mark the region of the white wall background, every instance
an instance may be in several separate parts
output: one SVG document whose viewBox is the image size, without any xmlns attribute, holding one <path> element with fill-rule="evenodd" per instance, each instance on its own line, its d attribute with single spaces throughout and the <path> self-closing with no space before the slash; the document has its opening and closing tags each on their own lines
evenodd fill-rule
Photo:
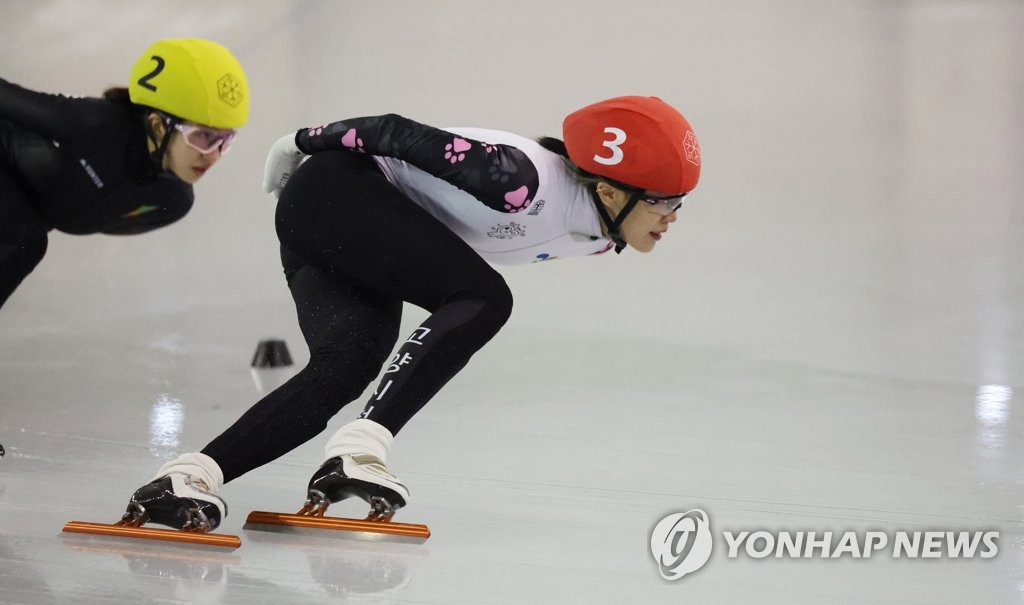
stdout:
<svg viewBox="0 0 1024 605">
<path fill-rule="evenodd" d="M 1020 238 L 1020 144 L 1021 110 L 1020 4 L 1012 2 L 863 2 L 787 0 L 764 5 L 737 0 L 711 4 L 673 1 L 619 2 L 248 2 L 5 2 L 0 67 L 5 78 L 36 89 L 94 95 L 108 85 L 123 83 L 134 58 L 153 38 L 198 35 L 221 41 L 236 53 L 250 75 L 253 113 L 234 150 L 197 188 L 197 207 L 183 222 L 141 238 L 53 236 L 49 255 L 3 311 L 6 316 L 39 316 L 53 322 L 258 303 L 273 305 L 264 322 L 269 329 L 288 326 L 286 290 L 279 275 L 272 223 L 273 201 L 260 190 L 263 157 L 272 140 L 295 128 L 349 116 L 395 111 L 431 124 L 499 127 L 531 136 L 559 133 L 561 116 L 583 104 L 618 94 L 655 94 L 678 106 L 696 127 L 705 157 L 702 183 L 655 254 L 560 263 L 504 271 L 518 292 L 516 322 L 546 321 L 543 313 L 557 299 L 561 326 L 600 331 L 615 323 L 647 334 L 656 317 L 655 338 L 725 346 L 742 345 L 750 354 L 883 372 L 894 364 L 917 373 L 1005 381 L 1022 349 L 1004 336 L 1022 289 L 1018 271 L 999 254 Z M 904 313 L 919 304 L 941 314 L 979 307 L 986 311 L 936 332 Z M 893 333 L 856 333 L 849 325 L 875 325 L 896 308 L 901 347 L 892 346 Z M 947 363 L 921 360 L 935 346 L 956 343 L 964 355 Z"/>
</svg>

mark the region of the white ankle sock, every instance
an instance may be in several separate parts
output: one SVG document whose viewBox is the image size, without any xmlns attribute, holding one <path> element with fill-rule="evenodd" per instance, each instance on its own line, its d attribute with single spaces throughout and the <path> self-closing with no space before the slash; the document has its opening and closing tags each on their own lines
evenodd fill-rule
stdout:
<svg viewBox="0 0 1024 605">
<path fill-rule="evenodd" d="M 211 492 L 218 495 L 223 485 L 223 473 L 218 464 L 210 457 L 204 454 L 196 452 L 182 454 L 177 458 L 164 464 L 160 469 L 154 479 L 161 477 L 173 472 L 190 474 L 194 479 L 200 479 L 206 483 Z"/>
<path fill-rule="evenodd" d="M 377 457 L 386 464 L 388 454 L 392 445 L 394 438 L 388 429 L 376 422 L 366 419 L 357 419 L 343 426 L 329 439 L 325 449 L 324 462 L 335 457 L 354 454 L 370 454 Z"/>
</svg>

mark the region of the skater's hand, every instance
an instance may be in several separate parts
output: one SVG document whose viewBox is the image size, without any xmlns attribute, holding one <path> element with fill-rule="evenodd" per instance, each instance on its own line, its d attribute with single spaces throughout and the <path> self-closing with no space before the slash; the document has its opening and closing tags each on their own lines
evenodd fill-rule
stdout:
<svg viewBox="0 0 1024 605">
<path fill-rule="evenodd" d="M 267 157 L 263 182 L 263 190 L 277 197 L 300 164 L 307 156 L 295 145 L 295 132 L 279 138 L 272 146 Z"/>
</svg>

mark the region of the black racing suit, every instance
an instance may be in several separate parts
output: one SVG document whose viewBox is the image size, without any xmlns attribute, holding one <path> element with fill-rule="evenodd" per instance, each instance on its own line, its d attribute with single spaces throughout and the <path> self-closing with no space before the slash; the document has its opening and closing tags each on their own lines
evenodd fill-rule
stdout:
<svg viewBox="0 0 1024 605">
<path fill-rule="evenodd" d="M 193 188 L 169 172 L 158 172 L 148 151 L 143 108 L 99 98 L 74 98 L 31 91 L 0 78 L 0 306 L 44 256 L 51 228 L 70 234 L 137 234 L 165 226 L 183 217 L 193 204 Z"/>
</svg>

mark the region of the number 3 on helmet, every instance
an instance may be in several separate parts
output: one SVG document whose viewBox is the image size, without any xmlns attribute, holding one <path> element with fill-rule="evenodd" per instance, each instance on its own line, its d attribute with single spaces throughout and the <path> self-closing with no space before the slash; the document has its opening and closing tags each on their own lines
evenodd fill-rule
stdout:
<svg viewBox="0 0 1024 605">
<path fill-rule="evenodd" d="M 131 101 L 136 104 L 144 105 L 187 121 L 215 128 L 234 129 L 241 127 L 247 120 L 249 109 L 249 90 L 245 74 L 236 58 L 222 45 L 202 39 L 164 39 L 153 44 L 138 58 L 131 71 L 128 88 Z"/>
<path fill-rule="evenodd" d="M 570 159 L 583 170 L 644 190 L 669 194 L 684 194 L 696 187 L 700 173 L 700 147 L 689 123 L 679 112 L 657 97 L 625 96 L 605 100 L 585 107 L 568 115 L 563 122 L 563 137 Z"/>
</svg>

